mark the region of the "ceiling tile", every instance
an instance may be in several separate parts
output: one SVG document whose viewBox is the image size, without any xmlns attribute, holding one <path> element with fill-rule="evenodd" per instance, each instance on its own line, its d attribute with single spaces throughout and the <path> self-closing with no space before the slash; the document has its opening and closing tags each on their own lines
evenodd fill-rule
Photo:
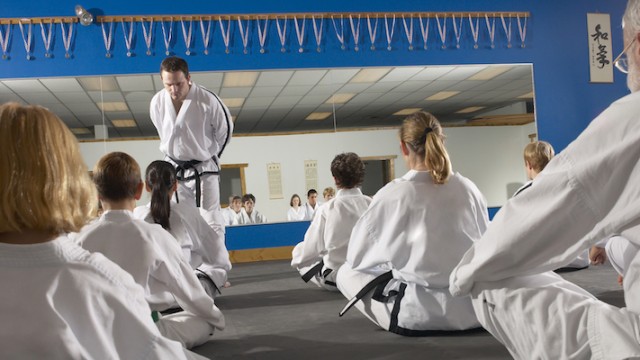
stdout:
<svg viewBox="0 0 640 360">
<path fill-rule="evenodd" d="M 50 92 L 39 80 L 35 79 L 25 79 L 21 80 L 5 80 L 1 82 L 8 87 L 13 91 L 17 93 L 30 92 Z"/>
<path fill-rule="evenodd" d="M 51 91 L 56 93 L 61 92 L 83 92 L 84 90 L 79 83 L 76 78 L 52 78 L 48 79 L 41 79 L 40 81 Z"/>
<path fill-rule="evenodd" d="M 256 87 L 267 87 L 284 86 L 290 79 L 295 71 L 263 71 L 260 75 L 256 83 Z"/>
<path fill-rule="evenodd" d="M 327 70 L 296 70 L 294 74 L 289 81 L 288 85 L 294 86 L 301 85 L 307 85 L 312 86 L 319 82 L 322 78 L 327 72 Z"/>
<path fill-rule="evenodd" d="M 134 91 L 154 91 L 152 75 L 130 75 L 126 76 L 115 76 L 121 90 L 125 92 Z"/>
</svg>

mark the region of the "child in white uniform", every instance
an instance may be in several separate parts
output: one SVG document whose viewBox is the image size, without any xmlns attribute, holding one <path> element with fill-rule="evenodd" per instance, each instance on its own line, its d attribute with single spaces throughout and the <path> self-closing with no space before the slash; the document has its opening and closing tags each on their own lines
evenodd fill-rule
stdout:
<svg viewBox="0 0 640 360">
<path fill-rule="evenodd" d="M 103 156 L 94 167 L 93 178 L 105 211 L 99 220 L 83 228 L 76 240 L 86 249 L 102 253 L 132 275 L 135 281 L 144 287 L 152 310 L 160 311 L 169 308 L 175 300 L 184 311 L 162 317 L 156 324 L 164 335 L 182 343 L 188 348 L 201 344 L 209 340 L 215 328 L 224 329 L 224 317 L 211 298 L 206 294 L 182 253 L 177 241 L 159 225 L 147 223 L 132 216 L 136 200 L 140 198 L 144 187 L 141 179 L 139 166 L 132 157 L 124 153 L 116 152 Z"/>
<path fill-rule="evenodd" d="M 152 162 L 147 168 L 145 178 L 145 189 L 152 194 L 150 203 L 145 206 L 139 206 L 134 211 L 134 216 L 147 222 L 159 224 L 176 239 L 182 248 L 187 260 L 196 273 L 207 293 L 213 297 L 224 287 L 227 279 L 227 272 L 232 268 L 224 241 L 207 223 L 196 208 L 187 204 L 177 203 L 171 200 L 178 186 L 175 170 L 171 164 L 165 161 L 158 160 Z"/>
<path fill-rule="evenodd" d="M 451 170 L 450 160 L 444 145 L 444 136 L 441 125 L 433 115 L 419 111 L 405 119 L 400 129 L 401 149 L 409 172 L 385 186 L 375 195 L 371 204 L 354 227 L 349 244 L 346 262 L 338 271 L 337 286 L 349 302 L 340 315 L 354 305 L 371 320 L 383 329 L 403 335 L 416 336 L 428 335 L 434 330 L 463 330 L 479 327 L 469 297 L 454 298 L 448 293 L 449 274 L 465 252 L 484 232 L 488 223 L 488 211 L 483 196 L 470 180 Z"/>
<path fill-rule="evenodd" d="M 332 291 L 337 291 L 336 282 L 336 275 L 346 258 L 349 240 L 354 226 L 362 214 L 368 207 L 371 201 L 370 197 L 363 195 L 358 187 L 364 180 L 365 167 L 358 155 L 354 153 L 344 153 L 336 156 L 331 163 L 331 171 L 338 189 L 337 197 L 330 200 L 318 209 L 314 218 L 304 237 L 304 241 L 296 245 L 293 251 L 291 266 L 298 270 L 306 282 L 311 281 L 317 285 Z"/>
<path fill-rule="evenodd" d="M 24 107 L 14 103 L 0 106 L 0 174 L 0 237 L 0 301 L 3 309 L 0 327 L 0 351 L 4 359 L 84 359 L 97 357 L 115 359 L 188 359 L 203 358 L 187 351 L 178 343 L 161 336 L 150 315 L 151 311 L 144 298 L 144 291 L 131 276 L 101 254 L 91 254 L 68 239 L 64 234 L 76 231 L 91 218 L 95 203 L 96 194 L 74 136 L 57 117 L 47 110 L 39 107 Z"/>
<path fill-rule="evenodd" d="M 234 225 L 240 225 L 255 224 L 266 223 L 267 221 L 266 217 L 257 211 L 255 207 L 256 200 L 254 195 L 249 193 L 242 196 L 242 200 L 243 206 L 239 215 L 235 219 Z"/>
</svg>

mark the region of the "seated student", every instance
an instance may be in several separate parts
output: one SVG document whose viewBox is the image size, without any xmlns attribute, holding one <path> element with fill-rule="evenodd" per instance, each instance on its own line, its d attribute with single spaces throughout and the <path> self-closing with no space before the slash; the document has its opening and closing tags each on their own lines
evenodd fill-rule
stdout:
<svg viewBox="0 0 640 360">
<path fill-rule="evenodd" d="M 323 196 L 324 202 L 328 202 L 330 200 L 335 197 L 335 189 L 331 187 L 328 187 L 323 190 Z"/>
<path fill-rule="evenodd" d="M 179 243 L 187 260 L 191 265 L 207 293 L 213 297 L 224 287 L 227 279 L 227 272 L 232 268 L 224 241 L 206 222 L 196 207 L 173 201 L 172 198 L 177 189 L 177 177 L 175 169 L 169 162 L 158 160 L 153 162 L 146 168 L 145 185 L 146 190 L 151 193 L 151 202 L 145 206 L 140 206 L 134 209 L 134 216 L 147 222 L 159 224 L 172 235 Z"/>
<path fill-rule="evenodd" d="M 267 223 L 266 217 L 261 214 L 254 208 L 256 200 L 254 195 L 250 193 L 243 195 L 242 199 L 243 207 L 241 210 L 240 216 L 237 217 L 233 225 L 255 224 L 262 223 Z"/>
<path fill-rule="evenodd" d="M 311 281 L 317 285 L 333 291 L 337 291 L 335 277 L 340 267 L 345 262 L 349 240 L 354 226 L 357 221 L 370 204 L 371 198 L 362 194 L 358 186 L 362 184 L 364 177 L 364 164 L 356 153 L 344 153 L 336 156 L 331 163 L 331 171 L 338 189 L 337 197 L 324 204 L 317 212 L 302 241 L 296 245 L 292 253 L 291 266 L 297 269 L 305 282 Z"/>
<path fill-rule="evenodd" d="M 145 299 L 143 288 L 134 282 L 131 276 L 101 254 L 91 254 L 67 238 L 65 233 L 77 231 L 88 221 L 95 210 L 95 188 L 91 182 L 74 136 L 57 117 L 45 108 L 8 103 L 0 107 L 0 221 L 0 303 L 3 309 L 0 327 L 0 357 L 8 359 L 77 359 L 84 358 L 137 359 L 172 359 L 203 358 L 187 351 L 178 343 L 161 336 L 150 315 L 151 311 Z"/>
<path fill-rule="evenodd" d="M 538 175 L 547 165 L 555 155 L 555 152 L 551 144 L 545 141 L 533 141 L 525 146 L 524 153 L 524 159 L 527 176 L 529 181 L 516 191 L 514 197 L 532 186 L 533 181 Z M 567 271 L 584 269 L 589 266 L 589 251 L 586 250 L 581 253 L 571 262 L 565 266 L 555 270 L 560 272 Z"/>
<path fill-rule="evenodd" d="M 430 330 L 460 330 L 480 327 L 469 297 L 455 298 L 448 293 L 449 274 L 462 256 L 483 233 L 488 225 L 488 210 L 483 196 L 473 182 L 452 170 L 441 125 L 433 115 L 421 111 L 405 118 L 400 129 L 400 145 L 405 162 L 410 170 L 402 177 L 391 182 L 378 191 L 369 207 L 356 224 L 351 235 L 345 264 L 340 269 L 337 276 L 337 286 L 349 302 L 340 315 L 354 305 L 371 320 L 384 329 L 401 335 L 418 336 L 428 335 Z"/>
<path fill-rule="evenodd" d="M 136 282 L 144 287 L 152 310 L 162 311 L 172 306 L 174 301 L 184 310 L 161 318 L 156 323 L 162 334 L 172 339 L 179 341 L 188 348 L 210 341 L 214 328 L 224 329 L 224 317 L 211 298 L 205 292 L 183 255 L 177 240 L 157 224 L 151 224 L 134 218 L 132 211 L 144 188 L 138 164 L 131 156 L 120 152 L 113 152 L 102 157 L 95 166 L 93 176 L 105 212 L 97 221 L 84 227 L 76 239 L 80 245 L 89 251 L 100 252 L 130 273 Z"/>
<path fill-rule="evenodd" d="M 229 226 L 234 224 L 235 219 L 240 216 L 241 211 L 242 207 L 242 199 L 240 196 L 234 195 L 231 200 L 228 207 L 222 210 L 223 216 L 225 221 L 225 225 Z"/>
<path fill-rule="evenodd" d="M 307 202 L 304 206 L 306 214 L 305 215 L 305 220 L 312 220 L 316 211 L 318 207 L 317 198 L 317 191 L 314 189 L 310 189 L 307 193 Z"/>
<path fill-rule="evenodd" d="M 287 221 L 299 221 L 304 220 L 306 213 L 305 208 L 301 206 L 301 199 L 297 194 L 293 194 L 290 201 L 290 207 L 292 207 L 288 210 L 287 217 Z"/>
</svg>

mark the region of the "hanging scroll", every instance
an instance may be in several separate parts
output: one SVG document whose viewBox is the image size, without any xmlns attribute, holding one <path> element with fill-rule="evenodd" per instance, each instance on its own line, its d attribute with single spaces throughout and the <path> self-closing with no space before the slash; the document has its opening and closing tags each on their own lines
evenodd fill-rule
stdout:
<svg viewBox="0 0 640 360">
<path fill-rule="evenodd" d="M 590 81 L 596 83 L 613 83 L 613 70 L 612 55 L 610 16 L 609 14 L 602 14 L 588 13 L 587 17 L 588 35 L 589 53 Z"/>
</svg>

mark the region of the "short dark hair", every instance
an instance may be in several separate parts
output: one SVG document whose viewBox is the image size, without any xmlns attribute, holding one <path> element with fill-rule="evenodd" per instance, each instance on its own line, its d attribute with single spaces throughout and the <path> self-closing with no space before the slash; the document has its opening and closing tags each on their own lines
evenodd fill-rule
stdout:
<svg viewBox="0 0 640 360">
<path fill-rule="evenodd" d="M 184 73 L 185 76 L 189 76 L 189 70 L 187 62 L 183 59 L 179 57 L 175 56 L 171 56 L 164 59 L 161 64 L 160 69 L 160 74 L 164 71 L 171 72 L 171 73 L 180 71 Z"/>
<path fill-rule="evenodd" d="M 117 201 L 135 198 L 138 185 L 142 182 L 140 168 L 137 162 L 128 154 L 121 152 L 113 152 L 103 156 L 94 167 L 93 174 L 93 180 L 98 191 L 99 196 L 105 200 L 112 201 Z"/>
<path fill-rule="evenodd" d="M 250 200 L 255 203 L 256 201 L 256 199 L 254 195 L 250 193 L 248 193 L 242 196 L 242 203 L 243 203 Z"/>
<path fill-rule="evenodd" d="M 312 189 L 308 190 L 307 194 L 307 198 L 311 196 L 312 194 L 316 194 L 317 196 L 317 191 L 315 189 Z"/>
<path fill-rule="evenodd" d="M 365 165 L 358 155 L 352 152 L 338 154 L 333 160 L 331 164 L 331 172 L 335 179 L 337 186 L 348 189 L 353 188 L 359 185 L 364 181 Z"/>
</svg>

